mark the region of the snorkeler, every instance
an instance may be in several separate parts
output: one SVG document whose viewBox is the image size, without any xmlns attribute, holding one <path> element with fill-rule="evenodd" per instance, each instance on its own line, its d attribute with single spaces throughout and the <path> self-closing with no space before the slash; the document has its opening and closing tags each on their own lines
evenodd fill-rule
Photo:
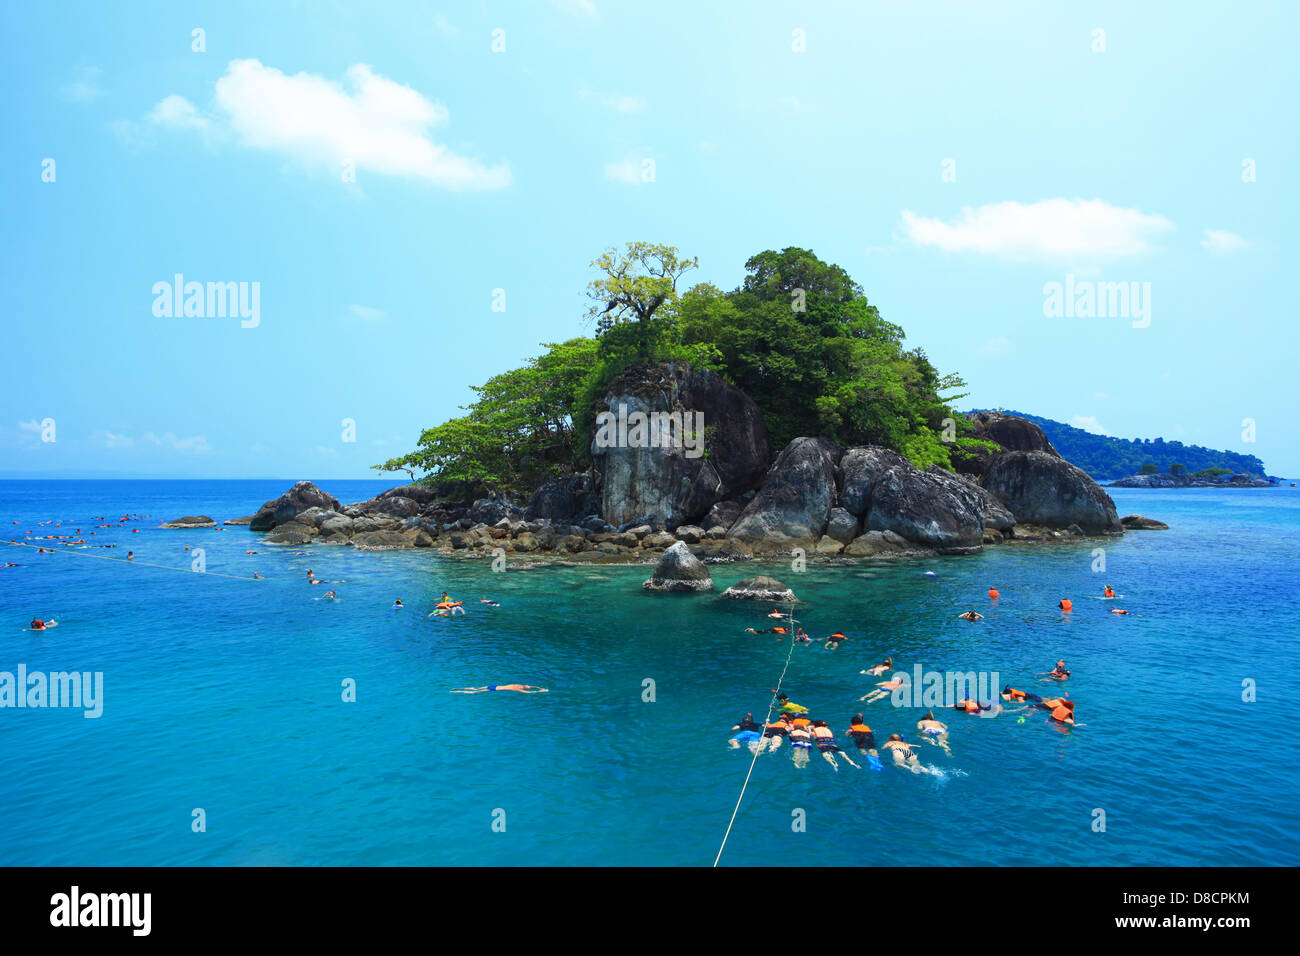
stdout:
<svg viewBox="0 0 1300 956">
<path fill-rule="evenodd" d="M 979 715 L 996 709 L 1000 710 L 1000 705 L 992 704 L 988 705 L 984 705 L 974 698 L 967 697 L 955 705 L 953 709 L 970 714 Z"/>
<path fill-rule="evenodd" d="M 791 715 L 808 713 L 808 708 L 790 701 L 785 693 L 783 692 L 777 696 L 777 700 L 781 705 L 780 709 L 781 713 Z"/>
<path fill-rule="evenodd" d="M 808 765 L 813 744 L 813 733 L 808 724 L 798 726 L 791 725 L 788 731 L 792 750 L 792 761 L 796 767 L 803 768 Z"/>
<path fill-rule="evenodd" d="M 841 632 L 837 632 L 828 636 L 828 637 L 824 646 L 827 649 L 836 649 L 841 642 L 846 640 L 846 636 Z"/>
<path fill-rule="evenodd" d="M 992 600 L 997 600 L 1000 598 L 1000 594 L 995 587 L 990 587 L 988 591 L 988 597 Z"/>
<path fill-rule="evenodd" d="M 49 629 L 57 626 L 58 621 L 52 620 L 33 619 L 30 625 L 30 630 L 37 631 Z"/>
<path fill-rule="evenodd" d="M 790 716 L 783 714 L 774 721 L 767 724 L 763 730 L 763 739 L 759 747 L 760 754 L 765 748 L 774 751 L 780 748 L 781 740 L 789 733 L 790 728 L 789 724 Z"/>
<path fill-rule="evenodd" d="M 874 666 L 869 669 L 860 671 L 861 674 L 866 674 L 872 676 L 882 676 L 887 671 L 893 668 L 893 662 L 892 657 L 886 657 L 882 663 Z"/>
<path fill-rule="evenodd" d="M 816 720 L 811 728 L 815 741 L 825 760 L 838 771 L 839 767 L 834 755 L 838 752 L 845 761 L 856 768 L 861 769 L 835 742 L 835 735 L 833 730 L 829 728 L 824 720 Z"/>
<path fill-rule="evenodd" d="M 1075 725 L 1074 711 L 1075 703 L 1067 698 L 1044 698 L 1037 706 L 1050 712 L 1050 719 L 1066 725 Z"/>
<path fill-rule="evenodd" d="M 1071 673 L 1067 668 L 1066 670 L 1063 659 L 1060 659 L 1056 664 L 1053 670 L 1042 675 L 1056 680 L 1065 680 L 1069 678 Z"/>
<path fill-rule="evenodd" d="M 789 633 L 789 629 L 784 627 L 773 627 L 768 629 L 758 630 L 751 628 L 747 628 L 745 633 L 758 634 L 767 634 L 772 633 L 782 635 Z"/>
<path fill-rule="evenodd" d="M 1113 589 L 1110 585 L 1107 585 L 1104 590 L 1103 598 L 1112 598 L 1117 597 Z"/>
<path fill-rule="evenodd" d="M 799 643 L 810 643 L 812 638 L 800 627 L 797 631 L 794 638 L 794 642 Z"/>
<path fill-rule="evenodd" d="M 393 609 L 399 609 L 404 607 L 402 601 L 399 597 L 392 606 Z"/>
<path fill-rule="evenodd" d="M 752 714 L 747 713 L 738 724 L 732 727 L 733 734 L 729 741 L 729 748 L 738 749 L 741 742 L 748 743 L 751 750 L 756 750 L 758 743 L 762 738 L 760 725 L 752 719 Z"/>
<path fill-rule="evenodd" d="M 1120 615 L 1132 615 L 1137 616 L 1133 614 L 1135 613 L 1128 610 L 1119 608 L 1111 608 L 1109 613 Z"/>
<path fill-rule="evenodd" d="M 877 755 L 873 731 L 864 721 L 863 714 L 859 713 L 852 720 L 846 733 L 854 742 L 862 754 Z"/>
<path fill-rule="evenodd" d="M 923 739 L 938 746 L 951 756 L 951 751 L 948 745 L 948 726 L 934 718 L 932 711 L 928 711 L 917 724 L 917 729 L 924 735 Z"/>
<path fill-rule="evenodd" d="M 1036 702 L 1042 700 L 1039 696 L 1030 692 L 1021 691 L 1008 686 L 1003 689 L 1001 693 L 1001 699 L 1012 702 Z"/>
<path fill-rule="evenodd" d="M 963 614 L 958 615 L 958 618 L 970 621 L 982 620 L 984 616 L 979 614 L 973 610 L 969 610 Z"/>
<path fill-rule="evenodd" d="M 880 689 L 871 692 L 859 698 L 859 701 L 864 701 L 868 704 L 889 696 L 895 690 L 902 686 L 906 680 L 905 676 L 898 676 L 888 681 L 882 682 L 877 682 L 876 687 Z"/>
<path fill-rule="evenodd" d="M 531 685 L 515 684 L 506 684 L 504 685 L 489 685 L 482 687 L 466 688 L 449 691 L 453 693 L 468 694 L 499 691 L 511 691 L 530 694 L 535 693 L 547 693 L 548 689 Z"/>
<path fill-rule="evenodd" d="M 333 600 L 337 598 L 336 590 L 330 588 L 323 596 L 324 599 Z"/>
<path fill-rule="evenodd" d="M 1058 604 L 1058 608 L 1063 612 L 1068 613 L 1072 611 L 1072 601 L 1068 598 L 1061 598 Z"/>
<path fill-rule="evenodd" d="M 500 604 L 494 600 L 490 599 L 480 599 L 480 603 L 492 607 L 500 607 Z"/>
<path fill-rule="evenodd" d="M 882 747 L 891 751 L 895 767 L 910 769 L 914 773 L 928 773 L 929 769 L 921 765 L 917 757 L 910 749 L 919 745 L 906 743 L 900 734 L 892 734 Z"/>
<path fill-rule="evenodd" d="M 770 618 L 781 619 L 786 615 L 783 615 L 779 608 L 774 608 L 772 612 L 767 615 Z"/>
</svg>

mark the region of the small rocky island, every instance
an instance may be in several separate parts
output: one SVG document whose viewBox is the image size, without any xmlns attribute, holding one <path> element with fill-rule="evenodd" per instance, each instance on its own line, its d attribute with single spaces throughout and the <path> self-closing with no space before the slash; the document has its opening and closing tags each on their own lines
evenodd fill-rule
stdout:
<svg viewBox="0 0 1300 956">
<path fill-rule="evenodd" d="M 846 448 L 820 436 L 797 437 L 773 456 L 762 415 L 749 397 L 717 375 L 676 361 L 641 367 L 613 384 L 603 400 L 607 410 L 622 406 L 645 412 L 700 412 L 707 422 L 726 423 L 712 431 L 707 455 L 691 456 L 681 447 L 593 447 L 594 467 L 545 482 L 525 502 L 494 495 L 466 500 L 449 495 L 435 484 L 415 483 L 393 488 L 371 499 L 346 505 L 310 482 L 300 482 L 252 516 L 249 526 L 270 544 L 300 546 L 311 543 L 375 550 L 430 548 L 465 558 L 503 554 L 520 561 L 542 559 L 572 563 L 662 563 L 646 584 L 648 590 L 707 590 L 713 586 L 701 565 L 788 554 L 800 548 L 808 558 L 850 563 L 861 559 L 973 554 L 988 546 L 1125 533 L 1110 496 L 1085 473 L 1060 457 L 1037 424 L 994 412 L 972 413 L 970 422 L 992 450 L 964 460 L 958 471 L 919 469 L 891 449 L 869 445 Z"/>
</svg>

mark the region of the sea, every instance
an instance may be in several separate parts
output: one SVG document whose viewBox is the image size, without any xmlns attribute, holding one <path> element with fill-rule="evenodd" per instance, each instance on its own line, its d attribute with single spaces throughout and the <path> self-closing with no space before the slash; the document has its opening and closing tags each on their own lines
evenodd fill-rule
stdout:
<svg viewBox="0 0 1300 956">
<path fill-rule="evenodd" d="M 451 865 L 456 866 L 1294 866 L 1300 863 L 1300 754 L 1289 726 L 1300 644 L 1300 489 L 1109 490 L 1121 514 L 1140 513 L 1170 525 L 1117 538 L 988 547 L 980 555 L 836 566 L 785 561 L 712 566 L 713 593 L 659 595 L 642 590 L 648 566 L 494 568 L 492 559 L 458 560 L 430 550 L 361 553 L 349 547 L 276 548 L 245 527 L 165 531 L 158 524 L 185 515 L 238 518 L 287 490 L 290 481 L 1 481 L 0 624 L 0 672 L 101 674 L 94 717 L 86 707 L 0 706 L 0 864 L 47 866 Z M 939 708 L 951 754 L 920 739 L 914 700 L 860 702 L 882 678 L 860 673 L 888 655 L 902 672 L 979 673 L 1001 684 L 1075 701 L 1076 727 L 1057 725 L 1038 707 L 981 717 Z M 795 765 L 789 745 L 757 757 L 727 741 L 744 715 L 763 721 L 778 688 L 834 729 L 849 758 Z M 795 619 L 815 640 L 807 645 L 764 633 L 771 607 L 721 599 L 726 586 L 763 572 L 796 591 Z M 894 732 L 915 743 L 925 773 L 869 765 L 843 734 L 859 711 L 881 743 Z M 344 502 L 368 498 L 390 482 L 324 481 L 321 486 Z M 545 686 L 547 694 L 452 691 L 511 683 Z M 428 616 L 444 592 L 463 603 L 464 615 Z M 1042 677 L 1061 658 L 1072 673 L 1065 683 Z M 29 631 L 32 618 L 58 621 L 53 630 Z M 832 631 L 848 638 L 834 650 L 823 645 Z"/>
</svg>

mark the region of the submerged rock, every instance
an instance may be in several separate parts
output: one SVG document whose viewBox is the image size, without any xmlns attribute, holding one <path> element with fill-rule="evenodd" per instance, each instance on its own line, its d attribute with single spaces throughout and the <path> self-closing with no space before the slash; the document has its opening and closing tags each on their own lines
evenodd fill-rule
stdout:
<svg viewBox="0 0 1300 956">
<path fill-rule="evenodd" d="M 163 523 L 160 527 L 167 529 L 216 528 L 217 524 L 215 520 L 205 515 L 182 517 L 169 522 Z"/>
<path fill-rule="evenodd" d="M 697 592 L 713 590 L 713 583 L 706 567 L 690 550 L 685 542 L 678 542 L 665 551 L 659 560 L 650 578 L 643 582 L 642 587 L 647 590 L 665 592 Z"/>
<path fill-rule="evenodd" d="M 774 604 L 798 602 L 794 592 L 776 579 L 763 575 L 745 579 L 727 588 L 721 596 L 725 598 L 756 601 Z"/>
<path fill-rule="evenodd" d="M 1127 530 L 1167 530 L 1170 526 L 1163 522 L 1140 515 L 1136 514 L 1131 514 L 1120 519 L 1122 526 Z"/>
</svg>

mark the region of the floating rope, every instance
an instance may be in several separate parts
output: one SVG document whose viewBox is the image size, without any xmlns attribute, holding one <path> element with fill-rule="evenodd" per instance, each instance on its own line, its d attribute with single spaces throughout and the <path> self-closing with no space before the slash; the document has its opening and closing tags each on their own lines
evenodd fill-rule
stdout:
<svg viewBox="0 0 1300 956">
<path fill-rule="evenodd" d="M 758 746 L 754 748 L 753 756 L 729 823 L 713 865 L 717 867 L 733 826 L 759 754 L 766 737 L 760 736 Z M 771 721 L 772 711 L 776 704 L 791 659 L 797 633 L 797 622 L 793 617 L 793 605 L 787 617 L 790 627 L 790 648 L 782 671 L 773 694 L 763 726 L 763 734 Z"/>
<path fill-rule="evenodd" d="M 119 558 L 106 555 L 89 554 L 76 550 L 33 544 L 24 542 L 10 541 L 8 545 L 34 548 L 49 553 L 62 553 L 113 561 L 164 569 L 181 571 L 192 574 L 202 574 L 238 580 L 268 580 L 260 577 L 256 578 L 240 576 L 208 571 L 197 571 L 192 568 L 187 568 L 159 565 L 133 559 Z"/>
</svg>

